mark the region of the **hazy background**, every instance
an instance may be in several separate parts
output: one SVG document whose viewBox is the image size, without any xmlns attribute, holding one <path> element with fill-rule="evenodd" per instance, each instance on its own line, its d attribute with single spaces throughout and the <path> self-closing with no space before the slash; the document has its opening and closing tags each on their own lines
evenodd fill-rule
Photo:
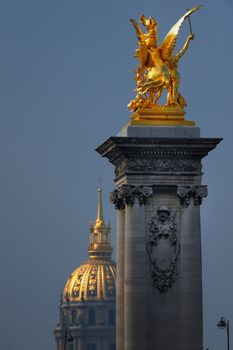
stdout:
<svg viewBox="0 0 233 350">
<path fill-rule="evenodd" d="M 131 92 L 134 87 L 133 72 L 136 62 L 133 57 L 136 42 L 135 33 L 129 22 L 130 17 L 137 18 L 142 13 L 155 16 L 159 23 L 160 42 L 170 28 L 187 9 L 198 4 L 192 1 L 156 0 L 117 0 L 82 1 L 76 0 L 0 0 L 0 7 L 0 231 L 1 235 L 0 248 L 0 340 L 1 350 L 55 350 L 53 329 L 58 319 L 59 296 L 70 272 L 87 258 L 88 222 L 96 216 L 98 178 L 102 178 L 104 189 L 104 217 L 112 221 L 113 242 L 115 238 L 114 209 L 109 202 L 109 193 L 113 188 L 113 167 L 104 160 L 93 150 L 108 137 L 116 134 L 128 119 L 127 103 L 135 95 Z M 204 161 L 204 174 L 203 184 L 208 184 L 209 194 L 202 207 L 204 315 L 204 333 L 205 349 L 216 350 L 225 348 L 225 332 L 217 329 L 216 324 L 221 315 L 233 321 L 233 210 L 232 205 L 233 155 L 232 123 L 233 84 L 233 6 L 231 0 L 202 1 L 205 7 L 191 17 L 196 38 L 180 64 L 182 82 L 181 91 L 188 101 L 187 118 L 196 120 L 204 137 L 224 137 L 224 141 Z M 178 45 L 182 45 L 189 32 L 188 22 L 184 24 Z"/>
</svg>

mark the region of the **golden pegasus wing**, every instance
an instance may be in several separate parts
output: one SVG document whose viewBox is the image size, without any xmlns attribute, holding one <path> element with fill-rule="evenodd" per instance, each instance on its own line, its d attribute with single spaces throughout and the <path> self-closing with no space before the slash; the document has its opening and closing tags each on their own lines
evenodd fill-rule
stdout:
<svg viewBox="0 0 233 350">
<path fill-rule="evenodd" d="M 136 56 L 141 63 L 141 65 L 144 65 L 146 61 L 147 57 L 147 51 L 144 34 L 140 27 L 137 23 L 137 22 L 132 19 L 130 19 L 131 22 L 135 29 L 137 38 L 139 43 L 139 47 L 137 48 L 135 56 Z"/>
<path fill-rule="evenodd" d="M 144 39 L 144 34 L 137 22 L 133 19 L 130 19 L 130 21 L 135 29 L 137 38 L 138 38 L 139 42 Z"/>
<path fill-rule="evenodd" d="M 163 60 L 168 60 L 172 55 L 177 39 L 181 26 L 185 19 L 193 13 L 195 12 L 202 7 L 202 5 L 193 8 L 186 12 L 179 20 L 170 30 L 164 39 L 160 47 Z"/>
</svg>

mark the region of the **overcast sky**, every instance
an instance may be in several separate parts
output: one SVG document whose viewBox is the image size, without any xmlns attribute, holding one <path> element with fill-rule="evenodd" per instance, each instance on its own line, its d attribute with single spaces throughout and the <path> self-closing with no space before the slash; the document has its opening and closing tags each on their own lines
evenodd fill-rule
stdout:
<svg viewBox="0 0 233 350">
<path fill-rule="evenodd" d="M 113 242 L 115 238 L 114 208 L 109 204 L 109 193 L 113 188 L 113 169 L 106 159 L 101 159 L 94 149 L 111 135 L 115 135 L 128 120 L 129 116 L 126 105 L 133 96 L 133 72 L 136 63 L 133 57 L 136 42 L 135 33 L 129 21 L 131 17 L 137 19 L 140 14 L 155 16 L 159 24 L 160 42 L 171 27 L 187 9 L 199 4 L 191 1 L 157 0 L 116 0 L 83 1 L 77 0 L 0 0 L 0 7 L 0 232 L 1 236 L 0 253 L 1 288 L 0 331 L 1 350 L 55 350 L 53 329 L 58 319 L 59 296 L 70 273 L 86 258 L 89 235 L 88 226 L 90 219 L 94 220 L 96 216 L 98 178 L 102 178 L 104 189 L 104 211 L 106 220 L 111 219 Z M 202 206 L 204 316 L 204 345 L 211 350 L 225 349 L 225 334 L 215 326 L 219 318 L 223 315 L 233 323 L 233 244 L 232 209 L 233 149 L 232 95 L 233 69 L 233 9 L 232 0 L 203 1 L 204 7 L 192 16 L 192 26 L 196 37 L 180 63 L 181 81 L 181 92 L 188 101 L 187 118 L 196 120 L 203 137 L 224 137 L 224 141 L 204 161 L 204 172 L 203 183 L 209 186 L 209 195 Z M 177 46 L 181 46 L 189 33 L 188 23 L 184 23 Z"/>
</svg>

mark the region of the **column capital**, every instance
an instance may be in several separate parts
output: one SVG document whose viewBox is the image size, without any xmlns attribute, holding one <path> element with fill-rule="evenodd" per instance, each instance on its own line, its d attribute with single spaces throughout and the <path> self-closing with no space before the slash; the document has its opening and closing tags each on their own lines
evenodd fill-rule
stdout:
<svg viewBox="0 0 233 350">
<path fill-rule="evenodd" d="M 143 186 L 125 185 L 121 185 L 121 186 L 114 190 L 110 195 L 110 201 L 114 204 L 116 209 L 124 209 L 126 204 L 127 205 L 132 205 L 134 204 L 135 196 L 138 196 L 139 204 L 142 205 L 146 203 L 148 197 L 149 198 L 153 193 L 153 187 L 151 186 Z"/>
<path fill-rule="evenodd" d="M 208 191 L 207 186 L 203 185 L 188 186 L 186 185 L 178 185 L 177 188 L 177 194 L 180 199 L 181 205 L 187 205 L 187 207 L 190 203 L 190 199 L 193 198 L 195 207 L 197 205 L 201 205 L 202 203 L 202 199 L 207 197 L 208 193 Z"/>
</svg>

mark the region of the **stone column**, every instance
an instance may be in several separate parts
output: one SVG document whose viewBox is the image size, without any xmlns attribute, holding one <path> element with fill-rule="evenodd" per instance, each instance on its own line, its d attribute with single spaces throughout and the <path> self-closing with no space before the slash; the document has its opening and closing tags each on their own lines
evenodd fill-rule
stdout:
<svg viewBox="0 0 233 350">
<path fill-rule="evenodd" d="M 181 336 L 181 350 L 202 350 L 203 348 L 202 310 L 202 270 L 201 247 L 200 207 L 202 201 L 202 197 L 207 197 L 207 190 L 205 186 L 199 186 L 194 189 L 188 186 L 178 187 L 178 195 L 180 196 L 182 208 L 181 209 L 181 245 L 182 249 L 180 252 L 180 275 L 182 276 L 181 285 L 181 298 L 182 302 L 181 307 L 181 327 L 182 331 Z"/>
<path fill-rule="evenodd" d="M 201 161 L 222 139 L 200 138 L 199 128 L 193 127 L 165 127 L 127 126 L 118 137 L 112 137 L 96 149 L 103 157 L 107 157 L 115 167 L 115 180 L 116 186 L 111 198 L 117 209 L 117 249 L 122 251 L 117 252 L 118 285 L 117 298 L 117 334 L 121 335 L 117 342 L 117 350 L 201 350 L 203 346 L 202 341 L 202 286 L 201 263 L 200 208 L 202 198 L 207 196 L 206 187 L 201 185 L 202 173 Z M 124 234 L 125 238 L 125 243 L 121 238 L 125 220 Z M 120 211 L 125 210 L 125 219 Z M 124 314 L 124 323 L 120 322 Z M 122 342 L 124 332 L 124 348 Z"/>
<path fill-rule="evenodd" d="M 148 261 L 145 232 L 146 222 L 146 200 L 151 196 L 153 191 L 150 186 L 132 186 L 124 185 L 113 192 L 111 198 L 117 209 L 117 237 L 117 247 L 120 251 L 118 257 L 120 266 L 120 270 L 116 269 L 121 282 L 120 287 L 120 292 L 125 291 L 121 299 L 117 293 L 117 299 L 121 304 L 117 306 L 117 319 L 123 316 L 123 330 L 120 318 L 117 324 L 117 334 L 124 332 L 124 342 L 117 340 L 117 349 L 127 350 L 130 349 L 141 350 L 142 348 L 150 349 L 149 333 L 150 329 L 147 327 L 149 308 L 149 304 L 143 302 L 148 296 Z M 119 231 L 120 228 L 125 230 L 122 240 L 122 231 Z"/>
<path fill-rule="evenodd" d="M 116 229 L 118 233 L 116 239 L 116 245 L 117 247 L 116 252 L 116 256 L 118 263 L 116 273 L 116 301 L 117 299 L 116 306 L 116 327 L 117 331 L 116 336 L 116 343 L 117 349 L 121 349 L 124 350 L 124 269 L 125 265 L 124 261 L 125 251 L 125 209 L 120 209 L 116 211 L 117 215 L 116 225 Z"/>
<path fill-rule="evenodd" d="M 147 258 L 146 253 L 145 236 L 144 232 L 145 224 L 145 206 L 139 204 L 138 198 L 136 197 L 133 205 L 127 205 L 125 211 L 126 212 L 125 219 L 125 274 L 124 279 L 125 283 L 124 290 L 124 315 L 125 335 L 124 350 L 131 350 L 129 349 L 139 350 L 147 348 L 146 344 L 144 324 L 145 326 L 148 315 L 147 308 L 144 303 L 147 292 L 145 288 L 146 286 L 145 280 L 146 276 L 146 266 L 145 262 Z"/>
</svg>

